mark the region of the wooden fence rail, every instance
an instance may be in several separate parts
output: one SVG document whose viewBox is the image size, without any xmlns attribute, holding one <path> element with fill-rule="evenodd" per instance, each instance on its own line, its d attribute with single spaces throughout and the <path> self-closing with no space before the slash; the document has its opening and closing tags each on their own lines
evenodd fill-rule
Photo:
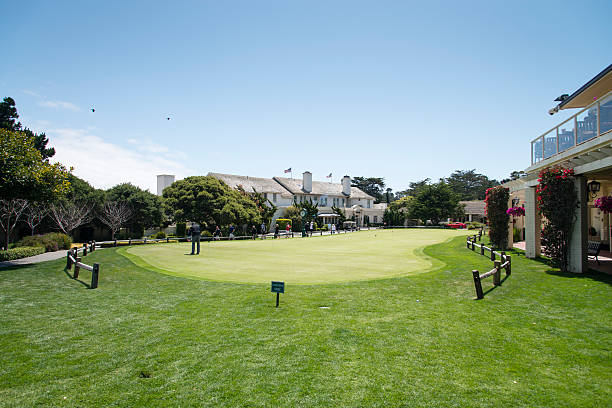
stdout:
<svg viewBox="0 0 612 408">
<path fill-rule="evenodd" d="M 99 271 L 100 267 L 99 263 L 95 263 L 91 266 L 81 262 L 82 258 L 78 256 L 78 251 L 81 249 L 83 250 L 83 256 L 87 256 L 87 248 L 86 244 L 83 248 L 74 248 L 68 251 L 67 252 L 67 260 L 66 269 L 69 270 L 74 266 L 73 279 L 78 279 L 80 270 L 82 268 L 92 272 L 90 288 L 93 289 L 97 288 L 98 286 Z"/>
<path fill-rule="evenodd" d="M 494 287 L 501 285 L 501 270 L 504 269 L 507 277 L 511 274 L 511 256 L 504 253 L 506 252 L 500 252 L 501 260 L 495 260 L 493 269 L 483 274 L 479 274 L 479 270 L 474 270 L 472 271 L 474 283 L 475 284 L 476 296 L 477 299 L 484 299 L 484 293 L 482 289 L 482 285 L 481 280 L 491 276 L 493 277 L 493 283 Z"/>
</svg>

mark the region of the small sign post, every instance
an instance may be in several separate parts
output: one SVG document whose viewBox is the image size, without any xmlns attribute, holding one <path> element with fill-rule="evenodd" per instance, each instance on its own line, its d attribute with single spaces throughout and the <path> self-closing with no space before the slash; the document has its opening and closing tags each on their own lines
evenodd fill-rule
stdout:
<svg viewBox="0 0 612 408">
<path fill-rule="evenodd" d="M 271 292 L 276 293 L 276 307 L 280 306 L 279 305 L 279 297 L 280 293 L 284 293 L 284 282 L 278 281 L 272 281 L 271 284 Z"/>
</svg>

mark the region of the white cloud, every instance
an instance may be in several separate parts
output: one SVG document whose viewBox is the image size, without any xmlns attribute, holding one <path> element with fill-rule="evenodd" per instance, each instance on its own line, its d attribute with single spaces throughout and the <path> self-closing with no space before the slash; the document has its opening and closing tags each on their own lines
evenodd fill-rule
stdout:
<svg viewBox="0 0 612 408">
<path fill-rule="evenodd" d="M 149 147 L 149 142 L 133 150 L 108 142 L 84 129 L 63 128 L 47 130 L 47 134 L 50 139 L 50 145 L 55 148 L 56 154 L 52 159 L 74 169 L 73 174 L 87 181 L 95 187 L 106 189 L 123 182 L 129 182 L 156 194 L 156 174 L 174 174 L 180 179 L 195 172 L 174 159 L 177 154 L 166 147 L 155 143 L 150 143 L 153 148 Z"/>
<path fill-rule="evenodd" d="M 38 105 L 43 107 L 47 107 L 59 109 L 65 109 L 75 111 L 81 111 L 81 109 L 75 105 L 69 102 L 54 100 L 44 100 L 39 102 L 38 101 Z"/>
</svg>

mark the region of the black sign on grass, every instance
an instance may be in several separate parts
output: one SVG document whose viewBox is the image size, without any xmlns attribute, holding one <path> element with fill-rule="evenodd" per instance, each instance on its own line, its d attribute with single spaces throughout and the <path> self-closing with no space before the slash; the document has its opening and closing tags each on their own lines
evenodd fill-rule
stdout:
<svg viewBox="0 0 612 408">
<path fill-rule="evenodd" d="M 280 281 L 272 281 L 271 284 L 271 292 L 276 293 L 276 307 L 280 306 L 279 305 L 279 297 L 280 293 L 284 293 L 284 282 Z"/>
</svg>

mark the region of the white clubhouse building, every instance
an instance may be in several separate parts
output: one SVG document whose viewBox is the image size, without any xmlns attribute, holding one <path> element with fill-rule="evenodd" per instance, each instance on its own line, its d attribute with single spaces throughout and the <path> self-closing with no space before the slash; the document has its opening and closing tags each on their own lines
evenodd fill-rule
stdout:
<svg viewBox="0 0 612 408">
<path fill-rule="evenodd" d="M 319 212 L 318 216 L 322 218 L 324 223 L 335 223 L 339 216 L 333 212 L 332 206 L 341 208 L 348 219 L 354 217 L 358 227 L 369 223 L 382 223 L 383 216 L 386 205 L 374 204 L 374 198 L 356 187 L 351 186 L 351 180 L 350 176 L 344 176 L 340 183 L 313 181 L 311 172 L 305 171 L 301 179 L 297 179 L 282 177 L 265 178 L 217 173 L 211 172 L 206 174 L 222 181 L 234 189 L 241 188 L 248 192 L 256 192 L 261 193 L 274 205 L 278 207 L 278 211 L 274 215 L 273 220 L 281 218 L 284 210 L 295 202 L 300 203 L 305 201 L 318 204 Z M 164 175 L 158 175 L 158 195 L 162 194 L 163 189 L 174 182 L 174 176 Z"/>
</svg>

